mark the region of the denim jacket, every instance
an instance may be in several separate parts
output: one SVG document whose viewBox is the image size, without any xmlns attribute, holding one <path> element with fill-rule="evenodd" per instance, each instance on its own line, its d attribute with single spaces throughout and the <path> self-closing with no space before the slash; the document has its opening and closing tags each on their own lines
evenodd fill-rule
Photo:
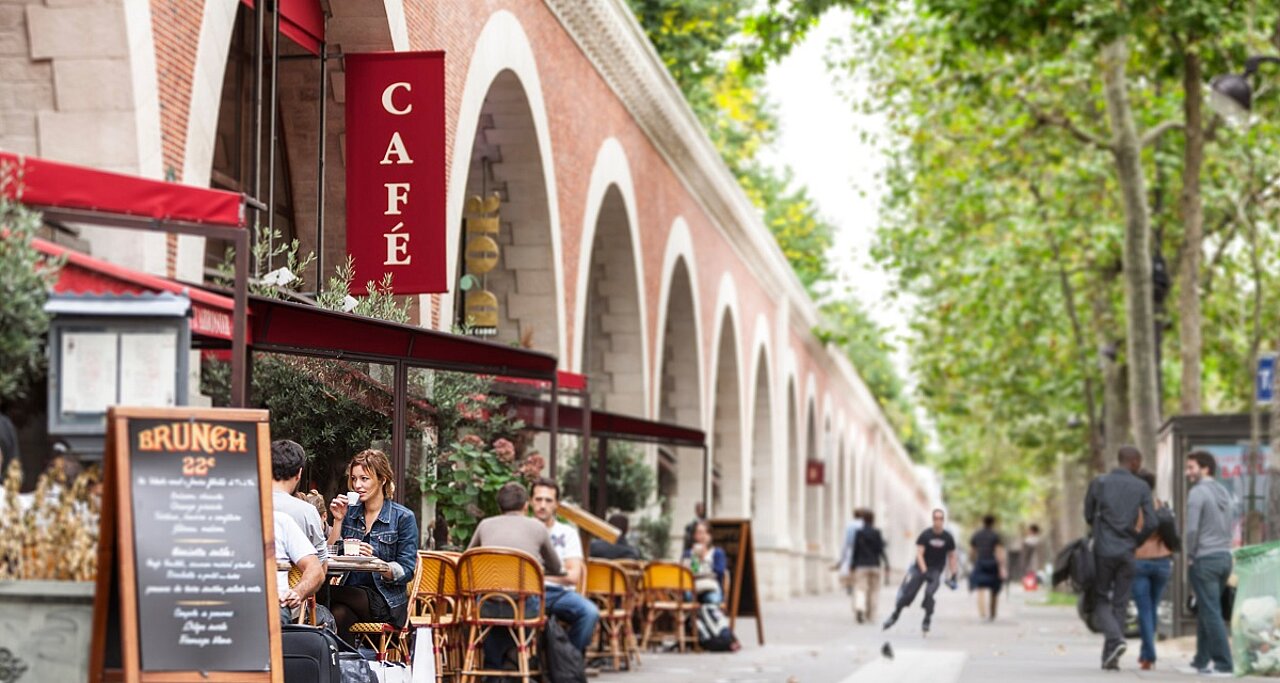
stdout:
<svg viewBox="0 0 1280 683">
<path fill-rule="evenodd" d="M 392 501 L 385 501 L 369 532 L 365 534 L 363 503 L 359 503 L 349 508 L 342 522 L 341 538 L 358 538 L 372 546 L 374 555 L 390 565 L 395 578 L 389 580 L 376 573 L 372 575 L 373 582 L 392 609 L 408 604 L 407 586 L 413 577 L 416 567 L 419 531 L 414 513 L 404 506 Z"/>
</svg>

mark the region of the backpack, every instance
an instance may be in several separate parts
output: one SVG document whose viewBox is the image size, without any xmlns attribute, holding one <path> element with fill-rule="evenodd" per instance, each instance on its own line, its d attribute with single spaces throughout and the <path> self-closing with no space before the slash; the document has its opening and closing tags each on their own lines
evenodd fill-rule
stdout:
<svg viewBox="0 0 1280 683">
<path fill-rule="evenodd" d="M 700 605 L 695 622 L 699 644 L 702 649 L 710 651 L 727 651 L 732 650 L 735 640 L 728 619 L 718 605 L 709 603 Z"/>
<path fill-rule="evenodd" d="M 1073 588 L 1079 593 L 1090 592 L 1095 582 L 1095 572 L 1096 568 L 1093 550 L 1093 540 L 1091 536 L 1085 536 L 1074 543 L 1070 556 L 1070 577 Z"/>
<path fill-rule="evenodd" d="M 577 649 L 569 639 L 566 632 L 556 619 L 548 618 L 545 623 L 543 634 L 544 679 L 550 683 L 586 683 L 585 663 L 582 652 Z"/>
</svg>

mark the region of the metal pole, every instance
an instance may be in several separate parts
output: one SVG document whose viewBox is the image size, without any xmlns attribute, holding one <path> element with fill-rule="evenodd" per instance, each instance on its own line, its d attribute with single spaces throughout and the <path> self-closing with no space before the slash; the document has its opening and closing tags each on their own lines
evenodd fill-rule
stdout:
<svg viewBox="0 0 1280 683">
<path fill-rule="evenodd" d="M 400 485 L 396 486 L 394 498 L 398 502 L 404 503 L 405 497 L 407 464 L 405 438 L 407 421 L 408 367 L 402 362 L 395 362 L 394 367 L 394 404 L 392 446 L 392 463 L 397 481 Z"/>
<path fill-rule="evenodd" d="M 702 501 L 704 513 L 709 517 L 711 513 L 709 508 L 710 488 L 710 476 L 709 453 L 708 447 L 704 444 L 702 447 L 702 471 L 703 475 L 702 486 Z"/>
<path fill-rule="evenodd" d="M 550 414 L 549 418 L 550 426 L 550 439 L 548 461 L 548 469 L 550 477 L 554 480 L 557 474 L 557 452 L 559 424 L 558 420 L 559 396 L 558 377 L 552 379 L 551 388 Z"/>
<path fill-rule="evenodd" d="M 247 346 L 247 284 L 249 273 L 249 232 L 241 231 L 234 234 L 235 272 L 233 287 L 233 297 L 234 301 L 232 335 L 232 346 L 231 407 L 240 408 L 247 407 L 249 392 L 249 362 Z"/>
<path fill-rule="evenodd" d="M 316 290 L 317 296 L 322 293 L 324 285 L 324 235 L 326 150 L 327 138 L 327 45 L 322 43 L 320 47 L 319 134 L 317 170 L 316 281 Z M 326 12 L 325 22 L 326 36 L 328 16 Z"/>
<path fill-rule="evenodd" d="M 251 162 L 252 196 L 255 201 L 260 201 L 261 195 L 262 120 L 263 62 L 264 41 L 263 30 L 265 19 L 265 0 L 260 0 L 255 4 L 254 41 L 254 116 L 251 128 L 252 139 L 251 146 L 253 158 Z M 260 221 L 260 215 L 255 213 L 250 226 L 249 250 L 256 243 Z M 257 275 L 257 262 L 254 258 L 252 265 Z"/>
<path fill-rule="evenodd" d="M 599 451 L 597 455 L 597 480 L 596 485 L 597 499 L 594 508 L 596 515 L 603 518 L 607 509 L 607 488 L 606 483 L 607 467 L 608 439 L 601 437 L 599 445 Z"/>
<path fill-rule="evenodd" d="M 591 446 L 592 442 L 591 425 L 592 410 L 589 391 L 585 389 L 581 392 L 582 410 L 582 422 L 583 428 L 580 442 L 581 446 L 580 479 L 580 498 L 584 506 L 589 502 L 589 465 L 591 458 Z"/>
<path fill-rule="evenodd" d="M 274 0 L 272 8 L 273 20 L 273 31 L 271 61 L 271 84 L 269 109 L 270 115 L 269 132 L 268 182 L 267 195 L 268 246 L 267 255 L 268 270 L 274 270 L 274 228 L 276 151 L 277 121 L 279 47 L 280 27 L 280 0 Z M 258 0 L 264 4 L 266 0 Z"/>
</svg>

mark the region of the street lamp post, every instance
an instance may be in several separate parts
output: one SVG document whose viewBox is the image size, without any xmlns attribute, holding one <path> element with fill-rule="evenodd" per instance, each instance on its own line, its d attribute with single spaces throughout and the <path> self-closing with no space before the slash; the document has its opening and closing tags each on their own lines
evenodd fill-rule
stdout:
<svg viewBox="0 0 1280 683">
<path fill-rule="evenodd" d="M 1251 111 L 1253 90 L 1249 80 L 1263 63 L 1280 64 L 1280 56 L 1254 55 L 1246 60 L 1244 73 L 1238 74 L 1217 75 L 1211 82 L 1210 107 L 1233 123 L 1247 124 Z M 1280 401 L 1273 399 L 1270 434 L 1272 446 L 1268 461 L 1268 487 L 1266 508 L 1260 512 L 1266 529 L 1245 527 L 1252 532 L 1249 542 L 1258 542 L 1258 531 L 1265 531 L 1265 538 L 1273 540 L 1280 537 Z M 1248 490 L 1246 506 L 1246 521 L 1252 516 L 1259 497 L 1256 492 L 1260 450 L 1257 437 L 1260 431 L 1257 401 L 1251 396 L 1250 406 L 1251 420 L 1250 451 L 1248 455 Z"/>
<path fill-rule="evenodd" d="M 1249 77 L 1255 74 L 1263 63 L 1271 63 L 1280 64 L 1280 56 L 1255 56 L 1247 58 L 1244 72 L 1240 74 L 1227 74 L 1218 76 L 1211 80 L 1210 106 L 1217 112 L 1232 122 L 1241 123 L 1247 122 L 1252 106 L 1252 88 L 1249 82 Z"/>
</svg>

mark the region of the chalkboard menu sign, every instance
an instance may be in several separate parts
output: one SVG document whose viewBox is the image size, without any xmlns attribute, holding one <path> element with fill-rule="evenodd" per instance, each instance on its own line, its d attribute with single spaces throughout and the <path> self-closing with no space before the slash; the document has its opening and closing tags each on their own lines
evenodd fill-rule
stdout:
<svg viewBox="0 0 1280 683">
<path fill-rule="evenodd" d="M 764 645 L 763 622 L 756 577 L 750 519 L 715 519 L 709 521 L 713 544 L 725 553 L 728 567 L 730 571 L 728 605 L 731 628 L 736 628 L 736 619 L 739 615 L 755 617 L 758 643 Z"/>
<path fill-rule="evenodd" d="M 95 606 L 95 646 L 90 678 L 120 669 L 126 681 L 187 680 L 189 676 L 206 681 L 280 681 L 282 674 L 271 518 L 269 433 L 267 411 L 176 408 L 172 409 L 112 408 L 108 415 L 103 512 Z"/>
</svg>

